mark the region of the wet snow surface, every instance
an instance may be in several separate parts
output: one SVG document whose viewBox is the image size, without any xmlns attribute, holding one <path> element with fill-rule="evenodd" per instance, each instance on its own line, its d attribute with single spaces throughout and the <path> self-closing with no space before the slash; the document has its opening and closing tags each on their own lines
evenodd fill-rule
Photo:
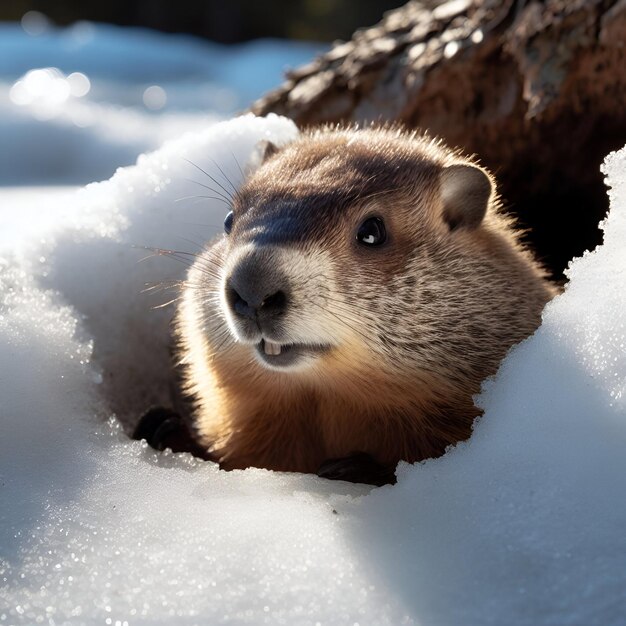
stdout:
<svg viewBox="0 0 626 626">
<path fill-rule="evenodd" d="M 198 129 L 139 159 L 138 165 L 118 170 L 111 180 L 81 189 L 0 189 L 0 386 L 2 433 L 0 440 L 0 624 L 418 624 L 443 626 L 540 624 L 617 625 L 626 622 L 626 312 L 626 151 L 611 155 L 606 162 L 612 209 L 604 224 L 605 244 L 571 265 L 566 291 L 547 306 L 540 330 L 509 354 L 495 380 L 488 381 L 478 403 L 486 410 L 470 441 L 450 450 L 444 457 L 414 466 L 400 465 L 398 485 L 375 489 L 259 470 L 226 473 L 186 455 L 159 454 L 125 436 L 115 416 L 127 421 L 149 403 L 167 402 L 167 324 L 173 308 L 153 309 L 173 296 L 163 291 L 143 293 L 144 285 L 179 278 L 186 267 L 171 258 L 150 256 L 141 245 L 192 251 L 220 231 L 227 208 L 217 200 L 188 197 L 208 194 L 199 184 L 208 180 L 189 160 L 218 180 L 241 181 L 241 169 L 255 167 L 258 141 L 288 142 L 297 132 L 287 119 L 246 117 Z"/>
</svg>

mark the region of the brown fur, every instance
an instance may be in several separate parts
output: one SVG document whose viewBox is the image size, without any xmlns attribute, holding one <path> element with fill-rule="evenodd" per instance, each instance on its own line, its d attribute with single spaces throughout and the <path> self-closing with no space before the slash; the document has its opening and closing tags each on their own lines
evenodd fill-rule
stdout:
<svg viewBox="0 0 626 626">
<path fill-rule="evenodd" d="M 499 213 L 496 193 L 492 194 L 486 215 L 478 227 L 451 229 L 444 219 L 439 177 L 446 166 L 474 162 L 432 140 L 392 129 L 346 130 L 324 129 L 305 134 L 270 157 L 250 176 L 234 200 L 234 230 L 211 243 L 192 267 L 176 320 L 176 334 L 186 390 L 195 400 L 193 422 L 199 439 L 227 469 L 253 466 L 279 470 L 313 472 L 328 458 L 347 456 L 356 451 L 368 452 L 381 464 L 418 460 L 442 454 L 446 446 L 468 437 L 478 412 L 472 400 L 485 377 L 494 374 L 506 351 L 539 326 L 541 309 L 554 292 L 540 267 L 520 245 L 510 220 Z M 226 268 L 257 226 L 288 214 L 298 226 L 289 241 L 271 249 L 277 264 L 288 268 L 295 287 L 294 328 L 332 339 L 335 347 L 306 368 L 295 372 L 273 372 L 256 361 L 251 346 L 236 342 L 227 325 L 221 292 Z M 384 217 L 391 242 L 383 250 L 365 250 L 355 244 L 353 230 L 372 211 Z"/>
</svg>

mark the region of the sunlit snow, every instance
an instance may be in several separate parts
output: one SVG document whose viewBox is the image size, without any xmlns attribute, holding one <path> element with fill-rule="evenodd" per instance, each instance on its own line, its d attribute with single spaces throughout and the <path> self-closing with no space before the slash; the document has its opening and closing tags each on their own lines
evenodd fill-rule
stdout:
<svg viewBox="0 0 626 626">
<path fill-rule="evenodd" d="M 185 455 L 160 454 L 126 437 L 117 418 L 127 423 L 148 405 L 169 401 L 167 326 L 173 307 L 155 308 L 176 294 L 143 289 L 184 275 L 185 265 L 145 250 L 146 245 L 192 252 L 221 230 L 227 208 L 202 187 L 210 177 L 239 184 L 245 171 L 257 164 L 259 141 L 287 142 L 298 133 L 286 119 L 244 117 L 213 125 L 171 141 L 106 181 L 75 192 L 69 189 L 0 189 L 0 384 L 2 436 L 0 440 L 0 624 L 388 624 L 459 625 L 624 624 L 626 612 L 626 289 L 626 149 L 607 159 L 612 210 L 604 225 L 605 245 L 571 264 L 566 292 L 547 306 L 541 329 L 509 354 L 496 378 L 487 382 L 478 403 L 486 410 L 470 441 L 450 450 L 444 457 L 414 466 L 400 465 L 398 485 L 375 489 L 303 476 L 250 470 L 228 473 Z"/>
</svg>

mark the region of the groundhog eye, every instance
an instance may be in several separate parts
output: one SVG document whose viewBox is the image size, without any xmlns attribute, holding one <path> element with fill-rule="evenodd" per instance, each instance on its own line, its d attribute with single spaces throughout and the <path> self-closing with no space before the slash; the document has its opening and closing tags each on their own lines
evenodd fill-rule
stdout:
<svg viewBox="0 0 626 626">
<path fill-rule="evenodd" d="M 369 246 L 375 246 L 383 244 L 386 240 L 386 231 L 384 223 L 382 219 L 377 217 L 372 217 L 365 220 L 361 225 L 357 233 L 357 239 L 361 244 Z"/>
<path fill-rule="evenodd" d="M 227 215 L 224 220 L 224 229 L 226 234 L 229 234 L 231 231 L 233 223 L 233 213 L 231 210 Z"/>
</svg>

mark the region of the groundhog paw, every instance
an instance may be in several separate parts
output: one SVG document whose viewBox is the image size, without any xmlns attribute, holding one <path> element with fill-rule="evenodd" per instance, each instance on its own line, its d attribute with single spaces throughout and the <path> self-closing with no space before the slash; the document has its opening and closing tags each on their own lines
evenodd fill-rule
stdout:
<svg viewBox="0 0 626 626">
<path fill-rule="evenodd" d="M 387 484 L 395 484 L 395 468 L 378 464 L 369 454 L 363 453 L 356 453 L 348 457 L 327 460 L 320 467 L 317 472 L 317 476 L 332 480 L 341 480 L 356 483 L 362 483 L 380 486 Z"/>
<path fill-rule="evenodd" d="M 145 439 L 149 445 L 157 450 L 164 450 L 168 448 L 175 452 L 188 452 L 197 457 L 207 460 L 212 460 L 208 452 L 195 441 L 181 416 L 172 410 L 161 407 L 155 407 L 146 412 L 139 421 L 132 436 L 136 440 Z"/>
</svg>

